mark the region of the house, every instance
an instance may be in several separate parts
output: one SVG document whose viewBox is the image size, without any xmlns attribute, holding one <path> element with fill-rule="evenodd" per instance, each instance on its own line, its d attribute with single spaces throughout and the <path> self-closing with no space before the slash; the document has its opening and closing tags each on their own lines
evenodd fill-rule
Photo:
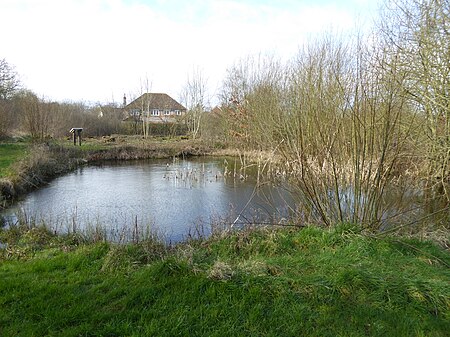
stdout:
<svg viewBox="0 0 450 337">
<path fill-rule="evenodd" d="M 164 93 L 145 93 L 130 103 L 126 105 L 126 97 L 124 97 L 124 111 L 126 115 L 125 120 L 131 121 L 143 121 L 151 123 L 176 123 L 180 118 L 186 114 L 186 108 L 168 95 Z"/>
</svg>

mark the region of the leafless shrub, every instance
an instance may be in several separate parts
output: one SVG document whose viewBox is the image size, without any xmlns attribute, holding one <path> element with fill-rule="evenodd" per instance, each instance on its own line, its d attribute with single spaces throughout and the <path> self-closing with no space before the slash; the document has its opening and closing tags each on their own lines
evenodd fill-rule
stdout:
<svg viewBox="0 0 450 337">
<path fill-rule="evenodd" d="M 406 165 L 406 158 L 410 157 L 410 134 L 414 125 L 402 84 L 405 78 L 399 67 L 395 56 L 376 49 L 371 50 L 363 46 L 361 38 L 344 42 L 334 36 L 326 36 L 301 50 L 295 60 L 283 67 L 272 59 L 233 68 L 226 81 L 226 90 L 232 101 L 228 107 L 238 115 L 232 117 L 239 125 L 243 142 L 264 149 L 271 149 L 282 158 L 280 172 L 285 172 L 291 183 L 291 188 L 300 206 L 297 211 L 304 213 L 300 218 L 329 226 L 338 222 L 358 222 L 374 229 L 380 228 L 387 211 L 392 205 L 386 205 L 386 194 L 391 184 L 401 185 L 403 180 L 401 163 Z M 382 68 L 378 67 L 380 60 L 389 65 Z"/>
<path fill-rule="evenodd" d="M 394 61 L 399 71 L 403 73 L 404 79 L 401 84 L 414 111 L 421 119 L 421 131 L 417 134 L 419 141 L 415 150 L 422 159 L 426 166 L 427 191 L 431 198 L 442 196 L 449 202 L 450 198 L 449 188 L 450 184 L 450 88 L 449 84 L 450 70 L 450 2 L 442 0 L 391 0 L 385 2 L 383 11 L 378 24 L 378 33 L 388 55 L 395 55 L 379 65 L 390 67 Z"/>
</svg>

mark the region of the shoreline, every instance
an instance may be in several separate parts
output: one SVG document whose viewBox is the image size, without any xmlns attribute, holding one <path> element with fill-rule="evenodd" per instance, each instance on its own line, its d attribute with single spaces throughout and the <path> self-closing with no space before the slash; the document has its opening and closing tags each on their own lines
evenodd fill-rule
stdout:
<svg viewBox="0 0 450 337">
<path fill-rule="evenodd" d="M 117 136 L 113 137 L 93 138 L 86 139 L 82 146 L 72 146 L 67 142 L 63 143 L 59 141 L 35 144 L 31 144 L 27 155 L 12 166 L 16 174 L 0 179 L 0 210 L 3 210 L 28 193 L 45 185 L 55 178 L 72 171 L 82 166 L 104 161 L 130 161 L 135 160 L 196 157 L 202 156 L 223 157 L 235 157 L 245 165 L 256 163 L 263 165 L 268 162 L 277 161 L 271 153 L 259 151 L 240 151 L 239 149 L 222 147 L 218 148 L 199 140 L 193 140 L 175 139 L 171 140 L 151 139 L 145 140 L 127 137 Z"/>
<path fill-rule="evenodd" d="M 185 141 L 178 141 L 160 142 L 152 141 L 141 144 L 118 144 L 98 146 L 87 143 L 80 147 L 70 147 L 65 144 L 51 143 L 34 144 L 30 146 L 29 152 L 25 157 L 14 164 L 15 175 L 0 179 L 0 210 L 7 208 L 19 198 L 34 190 L 47 184 L 56 177 L 72 171 L 79 167 L 102 161 L 127 161 L 143 159 L 158 159 L 209 155 L 213 152 L 212 148 L 201 142 L 189 140 Z"/>
</svg>

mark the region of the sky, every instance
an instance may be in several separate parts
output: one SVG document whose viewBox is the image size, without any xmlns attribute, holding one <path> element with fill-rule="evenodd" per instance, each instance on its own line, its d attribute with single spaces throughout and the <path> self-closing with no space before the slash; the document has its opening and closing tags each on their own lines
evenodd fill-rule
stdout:
<svg viewBox="0 0 450 337">
<path fill-rule="evenodd" d="M 0 0 L 0 57 L 15 67 L 24 86 L 45 99 L 58 101 L 120 103 L 125 93 L 129 99 L 139 95 L 141 91 L 164 92 L 178 100 L 188 77 L 195 71 L 200 71 L 207 82 L 209 95 L 212 102 L 219 91 L 227 70 L 236 62 L 251 55 L 270 55 L 286 60 L 293 57 L 304 43 L 326 31 L 331 30 L 347 34 L 362 26 L 369 27 L 377 11 L 379 0 L 32 0 Z"/>
</svg>

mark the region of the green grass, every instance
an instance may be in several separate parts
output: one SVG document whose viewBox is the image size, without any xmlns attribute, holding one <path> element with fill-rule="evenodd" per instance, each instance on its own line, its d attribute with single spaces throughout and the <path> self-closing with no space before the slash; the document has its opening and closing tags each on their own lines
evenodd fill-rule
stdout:
<svg viewBox="0 0 450 337">
<path fill-rule="evenodd" d="M 28 145 L 24 143 L 0 143 L 0 178 L 8 176 L 14 173 L 11 165 L 25 157 Z"/>
<path fill-rule="evenodd" d="M 60 146 L 66 147 L 70 149 L 76 149 L 82 151 L 92 151 L 109 149 L 112 145 L 116 145 L 113 143 L 106 143 L 99 139 L 93 138 L 85 138 L 87 139 L 82 139 L 82 144 L 83 145 L 79 146 L 78 139 L 76 145 L 73 144 L 73 140 L 72 139 L 66 140 L 68 139 L 61 139 L 53 140 L 53 143 Z"/>
<path fill-rule="evenodd" d="M 0 264 L 0 336 L 268 336 L 447 336 L 450 329 L 450 254 L 429 242 L 391 238 L 375 239 L 355 234 L 352 226 L 339 226 L 332 231 L 316 229 L 241 232 L 224 238 L 186 244 L 168 250 L 153 242 L 120 246 L 105 243 L 81 244 L 79 240 L 56 237 L 43 230 L 34 230 L 23 233 L 2 231 L 0 241 L 10 242 L 9 253 L 3 250 L 3 260 Z"/>
</svg>

